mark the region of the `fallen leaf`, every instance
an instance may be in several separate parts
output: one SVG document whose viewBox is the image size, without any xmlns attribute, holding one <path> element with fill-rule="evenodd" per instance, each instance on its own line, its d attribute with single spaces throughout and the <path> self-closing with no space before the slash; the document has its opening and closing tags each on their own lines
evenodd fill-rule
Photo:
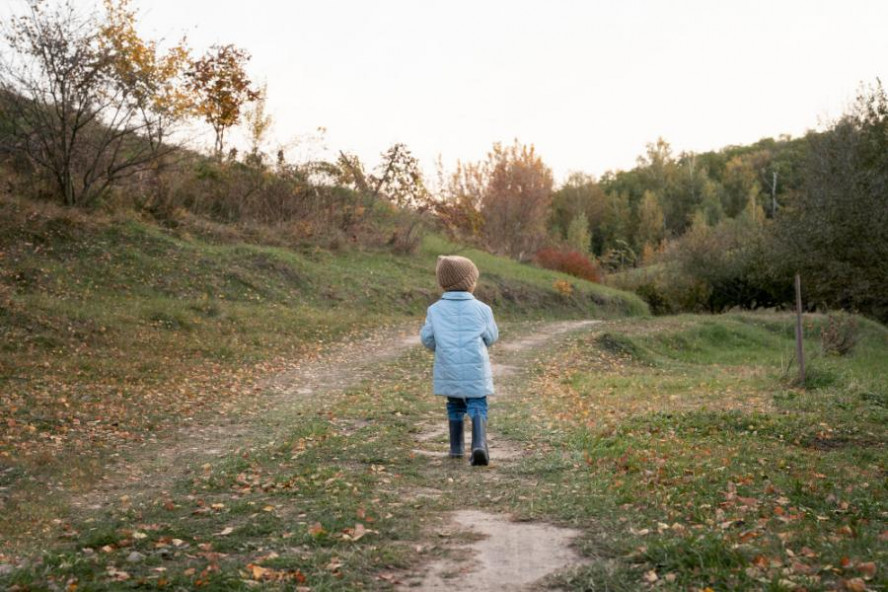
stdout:
<svg viewBox="0 0 888 592">
<path fill-rule="evenodd" d="M 234 528 L 229 526 L 230 527 L 226 527 L 221 531 L 215 534 L 218 536 L 226 536 L 231 534 L 234 530 Z"/>
<path fill-rule="evenodd" d="M 860 571 L 867 580 L 871 579 L 875 576 L 877 569 L 875 562 L 863 562 L 865 563 L 860 563 L 856 566 L 858 571 Z"/>
<path fill-rule="evenodd" d="M 382 573 L 377 576 L 378 579 L 388 582 L 392 584 L 399 584 L 401 583 L 394 574 L 386 573 Z"/>
<path fill-rule="evenodd" d="M 253 579 L 258 580 L 264 579 L 271 571 L 270 569 L 262 567 L 258 565 L 252 564 L 248 564 L 247 567 Z"/>
<path fill-rule="evenodd" d="M 792 566 L 792 571 L 799 574 L 808 575 L 815 572 L 816 570 L 810 566 L 800 562 L 793 562 L 791 568 Z"/>
<path fill-rule="evenodd" d="M 108 575 L 112 577 L 115 581 L 125 581 L 130 579 L 131 575 L 127 572 L 117 569 L 113 567 L 109 567 L 107 571 Z"/>
<path fill-rule="evenodd" d="M 845 589 L 851 592 L 866 592 L 866 584 L 862 578 L 852 578 L 843 582 Z"/>
<path fill-rule="evenodd" d="M 333 557 L 326 566 L 327 571 L 335 571 L 339 570 L 342 566 L 341 560 L 337 557 Z"/>
</svg>

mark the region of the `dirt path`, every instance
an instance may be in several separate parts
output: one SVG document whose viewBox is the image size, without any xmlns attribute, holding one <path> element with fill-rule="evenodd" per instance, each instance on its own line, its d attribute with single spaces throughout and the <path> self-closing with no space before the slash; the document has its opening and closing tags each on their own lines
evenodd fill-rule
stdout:
<svg viewBox="0 0 888 592">
<path fill-rule="evenodd" d="M 579 532 L 545 524 L 512 522 L 505 517 L 474 510 L 467 510 L 454 513 L 451 522 L 469 537 L 481 538 L 461 548 L 455 555 L 433 563 L 421 586 L 409 588 L 425 592 L 450 592 L 455 590 L 481 592 L 517 591 L 527 588 L 548 575 L 577 563 L 580 559 L 569 545 Z"/>
<path fill-rule="evenodd" d="M 294 366 L 292 370 L 270 378 L 256 386 L 263 396 L 248 412 L 232 414 L 215 422 L 184 426 L 174 434 L 124 452 L 113 476 L 73 501 L 74 508 L 89 512 L 112 507 L 125 497 L 133 504 L 155 498 L 201 465 L 238 451 L 260 449 L 282 439 L 304 410 L 306 398 L 338 393 L 373 377 L 380 364 L 397 359 L 419 343 L 415 324 L 378 331 L 362 340 L 334 344 L 327 353 Z M 522 590 L 550 574 L 581 561 L 570 546 L 577 532 L 540 523 L 514 522 L 508 517 L 467 508 L 447 517 L 448 527 L 455 534 L 444 543 L 437 560 L 402 575 L 410 590 L 433 592 L 444 590 Z M 546 346 L 568 334 L 590 328 L 598 321 L 566 321 L 521 325 L 491 351 L 498 392 L 490 404 L 493 419 L 499 402 L 506 400 L 520 389 L 531 360 Z M 429 458 L 429 471 L 451 460 L 446 457 L 448 436 L 445 423 L 438 415 L 426 417 L 415 438 L 413 453 Z M 519 461 L 527 452 L 519 442 L 509 441 L 497 432 L 494 419 L 488 437 L 492 464 L 475 476 L 481 481 L 501 478 L 496 467 Z M 407 498 L 438 497 L 439 489 L 405 492 Z"/>
<path fill-rule="evenodd" d="M 441 592 L 456 590 L 484 592 L 501 590 L 518 591 L 532 588 L 548 575 L 582 561 L 570 545 L 579 532 L 546 524 L 511 521 L 509 516 L 468 509 L 450 514 L 448 527 L 455 531 L 446 538 L 450 543 L 442 546 L 439 558 L 406 574 L 400 591 Z M 506 340 L 495 346 L 491 355 L 496 382 L 497 395 L 491 398 L 491 422 L 488 437 L 491 459 L 490 468 L 477 468 L 476 485 L 483 488 L 485 481 L 499 479 L 497 467 L 515 462 L 526 453 L 520 443 L 508 440 L 497 433 L 495 420 L 497 405 L 514 395 L 521 386 L 529 360 L 542 348 L 567 334 L 594 326 L 598 321 L 568 321 L 541 325 L 514 338 Z M 440 417 L 430 418 L 417 435 L 415 453 L 429 457 L 432 467 L 455 461 L 445 458 L 449 438 L 446 425 Z M 436 491 L 422 491 L 423 497 L 435 497 Z"/>
<path fill-rule="evenodd" d="M 161 438 L 153 439 L 115 455 L 119 460 L 98 485 L 91 490 L 72 499 L 70 504 L 76 509 L 98 510 L 115 504 L 124 496 L 133 501 L 155 497 L 198 466 L 227 455 L 236 450 L 253 450 L 258 446 L 273 445 L 275 441 L 284 435 L 300 413 L 306 398 L 322 396 L 326 393 L 345 390 L 372 376 L 374 366 L 396 358 L 418 343 L 416 323 L 380 329 L 358 340 L 338 342 L 326 352 L 296 364 L 291 370 L 268 378 L 256 384 L 255 390 L 262 393 L 261 399 L 245 402 L 239 411 L 210 421 L 192 422 Z"/>
</svg>

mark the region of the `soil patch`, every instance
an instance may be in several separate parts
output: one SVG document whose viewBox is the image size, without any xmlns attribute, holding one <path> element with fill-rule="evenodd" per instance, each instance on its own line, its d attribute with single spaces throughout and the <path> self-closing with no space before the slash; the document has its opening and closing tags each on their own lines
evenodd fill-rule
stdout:
<svg viewBox="0 0 888 592">
<path fill-rule="evenodd" d="M 449 592 L 460 590 L 481 592 L 506 590 L 513 591 L 525 590 L 548 575 L 580 562 L 580 557 L 571 547 L 571 542 L 580 532 L 546 524 L 510 521 L 507 517 L 473 510 L 467 510 L 452 514 L 452 522 L 465 532 L 466 544 L 460 545 L 452 557 L 444 558 L 433 563 L 419 584 L 414 580 L 399 588 L 401 590 L 416 590 L 420 592 Z"/>
</svg>

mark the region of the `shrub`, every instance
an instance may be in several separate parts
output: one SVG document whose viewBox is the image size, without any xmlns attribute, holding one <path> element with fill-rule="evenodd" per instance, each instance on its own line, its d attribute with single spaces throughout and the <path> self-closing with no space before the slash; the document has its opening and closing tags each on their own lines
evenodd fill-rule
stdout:
<svg viewBox="0 0 888 592">
<path fill-rule="evenodd" d="M 560 295 L 567 297 L 571 296 L 573 293 L 573 286 L 568 282 L 564 280 L 557 280 L 553 283 L 553 287 Z"/>
<path fill-rule="evenodd" d="M 666 315 L 684 312 L 708 312 L 711 293 L 711 288 L 704 282 L 684 272 L 681 267 L 673 263 L 657 264 L 614 274 L 607 277 L 606 284 L 622 290 L 633 291 L 645 301 L 654 315 Z"/>
<path fill-rule="evenodd" d="M 828 314 L 825 326 L 821 327 L 821 346 L 823 353 L 829 355 L 844 356 L 853 350 L 859 339 L 859 326 L 856 319 L 852 316 L 844 313 Z"/>
<path fill-rule="evenodd" d="M 559 271 L 588 281 L 601 282 L 601 272 L 596 263 L 579 251 L 567 249 L 544 248 L 535 255 L 535 262 L 543 268 Z"/>
</svg>

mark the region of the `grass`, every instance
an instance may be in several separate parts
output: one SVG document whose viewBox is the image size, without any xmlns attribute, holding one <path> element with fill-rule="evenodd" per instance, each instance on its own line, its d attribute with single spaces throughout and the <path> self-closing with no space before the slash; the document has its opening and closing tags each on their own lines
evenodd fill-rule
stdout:
<svg viewBox="0 0 888 592">
<path fill-rule="evenodd" d="M 478 262 L 506 338 L 528 328 L 524 319 L 595 315 L 613 319 L 595 332 L 567 338 L 559 348 L 528 353 L 512 383 L 513 397 L 494 401 L 490 426 L 525 452 L 521 459 L 478 472 L 461 463 L 433 462 L 415 450 L 422 425 L 444 421 L 440 402 L 429 395 L 430 357 L 418 349 L 378 367 L 354 389 L 304 399 L 288 416 L 263 413 L 265 391 L 256 378 L 289 368 L 283 357 L 310 356 L 336 340 L 384 323 L 415 321 L 435 294 L 431 272 L 436 254 L 453 248 L 432 236 L 412 259 L 375 252 L 307 252 L 188 238 L 129 220 L 103 223 L 48 217 L 13 227 L 20 233 L 3 244 L 2 307 L 4 423 L 0 490 L 3 504 L 0 584 L 11 589 L 298 589 L 325 590 L 390 589 L 399 579 L 409 584 L 425 562 L 446 552 L 444 512 L 468 507 L 571 526 L 583 533 L 575 545 L 589 562 L 550 581 L 563 590 L 888 590 L 888 390 L 888 330 L 860 319 L 857 348 L 842 357 L 820 354 L 819 333 L 827 318 L 807 316 L 809 379 L 804 389 L 794 382 L 792 316 L 776 314 L 623 318 L 643 311 L 639 301 L 577 281 L 569 296 L 551 287 L 562 276 L 463 250 Z M 165 488 L 116 499 L 110 508 L 73 512 L 64 502 L 73 489 L 88 487 L 105 474 L 107 456 L 210 414 L 274 426 L 257 439 L 197 466 Z M 42 552 L 25 551 L 27 541 L 40 541 Z M 21 234 L 34 225 L 35 239 Z"/>
<path fill-rule="evenodd" d="M 5 583 L 22 587 L 77 584 L 78 589 L 169 588 L 240 590 L 262 584 L 263 589 L 291 589 L 304 583 L 313 590 L 372 589 L 387 585 L 389 574 L 421 560 L 425 551 L 410 542 L 421 540 L 425 521 L 432 522 L 436 505 L 420 506 L 405 499 L 405 493 L 427 480 L 424 461 L 410 452 L 415 427 L 436 404 L 426 393 L 418 369 L 429 361 L 426 355 L 416 351 L 403 360 L 381 368 L 380 378 L 334 397 L 307 399 L 299 412 L 303 420 L 290 430 L 285 440 L 234 451 L 217 462 L 197 468 L 193 476 L 153 499 L 123 500 L 114 508 L 86 519 L 65 521 L 63 542 L 53 546 L 38 564 L 15 572 Z M 138 561 L 128 559 L 137 552 Z"/>
<path fill-rule="evenodd" d="M 78 589 L 189 588 L 216 590 L 309 588 L 313 590 L 388 589 L 446 550 L 440 544 L 443 512 L 469 507 L 572 526 L 584 532 L 576 547 L 591 560 L 585 566 L 560 574 L 551 582 L 564 590 L 783 590 L 884 589 L 886 559 L 888 410 L 883 403 L 888 340 L 880 326 L 864 324 L 857 350 L 844 358 L 814 358 L 812 367 L 829 367 L 837 378 L 830 386 L 804 390 L 792 386 L 782 359 L 792 347 L 790 318 L 775 314 L 616 320 L 600 331 L 568 339 L 562 346 L 537 357 L 512 384 L 520 390 L 491 408 L 494 428 L 527 451 L 521 460 L 484 471 L 415 454 L 416 435 L 427 422 L 443 421 L 440 401 L 428 395 L 429 356 L 417 349 L 377 369 L 373 376 L 346 392 L 305 400 L 284 439 L 255 443 L 195 469 L 171 489 L 148 499 L 122 500 L 113 508 L 64 521 L 61 539 L 46 550 L 41 562 L 15 570 L 4 582 L 23 588 L 77 584 Z M 520 328 L 504 322 L 506 336 Z M 679 343 L 699 350 L 690 357 Z"/>
<path fill-rule="evenodd" d="M 69 493 L 88 489 L 106 474 L 106 460 L 122 450 L 167 435 L 184 422 L 240 413 L 261 379 L 285 370 L 344 339 L 351 339 L 380 327 L 406 323 L 419 325 L 426 307 L 438 297 L 434 274 L 435 257 L 459 248 L 435 236 L 428 236 L 416 255 L 400 256 L 386 251 L 356 248 L 332 252 L 310 247 L 297 249 L 246 243 L 239 238 L 203 232 L 201 226 L 166 229 L 130 215 L 115 218 L 4 198 L 0 203 L 0 386 L 3 397 L 0 425 L 0 540 L 36 540 L 53 528 Z M 472 250 L 462 252 L 476 260 L 483 274 L 477 293 L 493 305 L 500 319 L 611 317 L 646 313 L 644 304 L 632 295 Z M 552 284 L 565 279 L 574 286 L 570 295 L 559 292 Z"/>
<path fill-rule="evenodd" d="M 687 316 L 615 323 L 603 335 L 581 339 L 540 368 L 529 395 L 506 415 L 514 437 L 521 440 L 542 432 L 564 459 L 554 465 L 546 455 L 527 460 L 519 470 L 522 478 L 534 480 L 538 494 L 531 513 L 525 504 L 514 509 L 525 516 L 586 524 L 585 550 L 596 562 L 558 581 L 566 589 L 630 590 L 648 587 L 671 590 L 739 589 L 780 590 L 885 589 L 888 530 L 888 413 L 880 403 L 888 369 L 888 338 L 880 325 L 866 324 L 859 347 L 849 357 L 835 358 L 814 355 L 810 362 L 816 379 L 805 390 L 794 387 L 784 364 L 793 347 L 791 317 L 749 314 L 714 317 Z M 809 327 L 809 336 L 825 321 L 815 317 Z M 817 351 L 817 340 L 808 339 L 808 352 Z"/>
</svg>

